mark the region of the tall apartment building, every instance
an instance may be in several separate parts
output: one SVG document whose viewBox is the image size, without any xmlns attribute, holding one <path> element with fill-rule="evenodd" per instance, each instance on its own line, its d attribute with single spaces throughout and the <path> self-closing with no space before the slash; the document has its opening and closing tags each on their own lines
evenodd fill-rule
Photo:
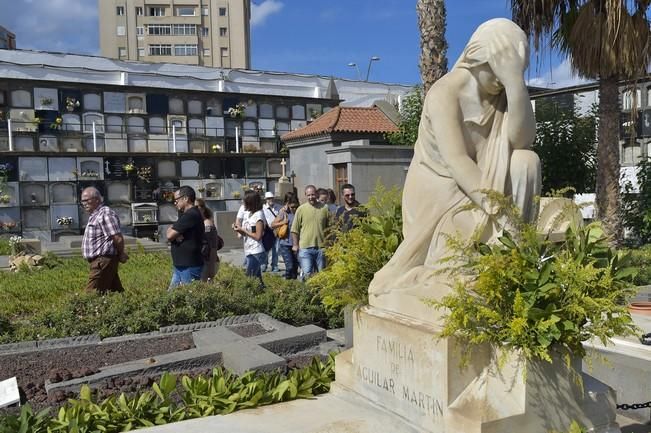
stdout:
<svg viewBox="0 0 651 433">
<path fill-rule="evenodd" d="M 174 63 L 214 67 L 250 69 L 250 24 L 251 0 L 98 0 L 101 56 L 125 60 Z"/>
<path fill-rule="evenodd" d="M 16 49 L 16 43 L 15 34 L 11 32 L 4 27 L 0 26 L 0 49 Z"/>
</svg>

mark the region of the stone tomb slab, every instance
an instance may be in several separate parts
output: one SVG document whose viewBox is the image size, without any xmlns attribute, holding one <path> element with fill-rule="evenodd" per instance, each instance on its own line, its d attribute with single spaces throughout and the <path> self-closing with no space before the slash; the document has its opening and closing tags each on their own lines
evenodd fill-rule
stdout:
<svg viewBox="0 0 651 433">
<path fill-rule="evenodd" d="M 55 390 L 75 391 L 83 384 L 93 385 L 110 378 L 137 375 L 155 375 L 165 371 L 178 372 L 209 368 L 219 364 L 239 375 L 249 370 L 269 371 L 287 368 L 287 357 L 307 349 L 317 347 L 327 340 L 326 330 L 313 325 L 294 327 L 283 323 L 263 314 L 250 315 L 230 317 L 217 321 L 173 326 L 162 328 L 158 331 L 140 335 L 123 336 L 102 340 L 108 342 L 131 340 L 156 337 L 160 335 L 192 331 L 195 348 L 105 367 L 97 373 L 84 377 L 56 383 L 47 383 L 46 388 L 49 393 Z"/>
</svg>

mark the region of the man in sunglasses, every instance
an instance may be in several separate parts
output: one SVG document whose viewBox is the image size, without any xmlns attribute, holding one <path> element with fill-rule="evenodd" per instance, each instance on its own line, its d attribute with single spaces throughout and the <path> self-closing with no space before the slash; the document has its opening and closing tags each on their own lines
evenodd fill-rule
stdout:
<svg viewBox="0 0 651 433">
<path fill-rule="evenodd" d="M 203 257 L 201 253 L 202 242 L 205 230 L 203 217 L 198 209 L 194 205 L 196 196 L 194 189 L 188 186 L 181 186 L 174 194 L 174 204 L 181 214 L 176 222 L 167 229 L 166 238 L 171 244 L 171 251 L 173 266 L 173 274 L 169 288 L 170 290 L 182 284 L 186 284 L 200 279 L 203 265 Z"/>
<path fill-rule="evenodd" d="M 352 229 L 355 225 L 357 219 L 365 217 L 367 215 L 365 210 L 355 198 L 355 189 L 353 185 L 349 184 L 345 184 L 341 187 L 344 204 L 338 208 L 335 214 L 335 219 L 340 225 L 341 232 L 346 232 Z"/>
</svg>

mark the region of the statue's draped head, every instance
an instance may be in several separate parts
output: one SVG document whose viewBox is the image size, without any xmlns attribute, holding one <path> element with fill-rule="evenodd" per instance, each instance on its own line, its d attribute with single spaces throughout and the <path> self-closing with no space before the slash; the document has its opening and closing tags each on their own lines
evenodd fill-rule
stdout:
<svg viewBox="0 0 651 433">
<path fill-rule="evenodd" d="M 485 22 L 478 27 L 471 37 L 460 57 L 455 64 L 454 68 L 462 67 L 469 69 L 487 63 L 489 59 L 491 45 L 496 42 L 497 37 L 503 36 L 508 40 L 514 51 L 523 57 L 528 63 L 529 55 L 529 49 L 528 38 L 522 29 L 511 20 L 504 18 L 496 18 Z"/>
</svg>

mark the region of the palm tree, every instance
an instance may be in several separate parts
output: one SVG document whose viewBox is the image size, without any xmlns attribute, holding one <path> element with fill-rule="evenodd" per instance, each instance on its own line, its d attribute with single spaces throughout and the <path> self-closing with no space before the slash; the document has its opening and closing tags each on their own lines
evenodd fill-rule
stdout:
<svg viewBox="0 0 651 433">
<path fill-rule="evenodd" d="M 421 53 L 419 65 L 424 93 L 426 94 L 431 85 L 440 78 L 447 72 L 447 45 L 445 37 L 446 19 L 446 12 L 444 0 L 418 0 L 416 6 L 420 36 Z"/>
<path fill-rule="evenodd" d="M 619 179 L 620 175 L 619 154 L 619 81 L 635 79 L 645 74 L 649 63 L 649 22 L 646 14 L 651 0 L 511 0 L 512 18 L 533 38 L 535 50 L 539 51 L 541 42 L 551 36 L 552 47 L 567 55 L 574 71 L 582 77 L 599 80 L 599 128 L 598 133 L 596 199 L 599 218 L 603 221 L 604 227 L 616 243 L 622 235 L 619 213 Z"/>
</svg>

